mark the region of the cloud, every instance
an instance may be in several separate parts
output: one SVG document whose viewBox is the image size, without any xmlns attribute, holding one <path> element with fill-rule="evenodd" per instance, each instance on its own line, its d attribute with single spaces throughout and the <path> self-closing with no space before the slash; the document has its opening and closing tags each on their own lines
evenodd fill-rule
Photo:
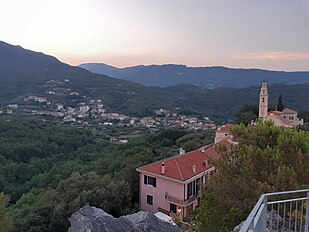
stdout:
<svg viewBox="0 0 309 232">
<path fill-rule="evenodd" d="M 280 61 L 299 60 L 304 60 L 309 59 L 309 53 L 299 53 L 279 52 L 257 52 L 257 53 L 237 54 L 233 56 L 234 59 L 243 60 L 262 60 Z"/>
</svg>

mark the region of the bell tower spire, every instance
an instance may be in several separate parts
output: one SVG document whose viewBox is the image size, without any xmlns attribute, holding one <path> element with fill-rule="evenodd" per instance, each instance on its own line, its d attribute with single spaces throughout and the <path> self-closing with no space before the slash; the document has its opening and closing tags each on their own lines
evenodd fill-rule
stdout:
<svg viewBox="0 0 309 232">
<path fill-rule="evenodd" d="M 263 81 L 260 94 L 259 105 L 259 118 L 267 118 L 268 110 L 268 94 L 267 85 L 266 81 Z"/>
</svg>

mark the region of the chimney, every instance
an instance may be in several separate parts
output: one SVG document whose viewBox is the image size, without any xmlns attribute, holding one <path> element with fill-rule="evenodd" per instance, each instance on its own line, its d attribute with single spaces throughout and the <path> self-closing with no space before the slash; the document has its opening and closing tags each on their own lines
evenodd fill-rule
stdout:
<svg viewBox="0 0 309 232">
<path fill-rule="evenodd" d="M 196 166 L 194 164 L 192 167 L 193 172 L 196 173 Z"/>
<path fill-rule="evenodd" d="M 165 164 L 166 163 L 162 162 L 161 167 L 161 174 L 164 175 L 165 173 Z"/>
<path fill-rule="evenodd" d="M 207 168 L 208 165 L 208 160 L 205 160 L 204 163 Z"/>
<path fill-rule="evenodd" d="M 181 148 L 180 147 L 179 153 L 180 155 L 185 154 L 185 150 Z"/>
</svg>

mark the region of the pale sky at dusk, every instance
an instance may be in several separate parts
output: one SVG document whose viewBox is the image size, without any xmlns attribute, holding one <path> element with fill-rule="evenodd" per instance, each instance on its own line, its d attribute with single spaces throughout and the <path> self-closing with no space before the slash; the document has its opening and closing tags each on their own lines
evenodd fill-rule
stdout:
<svg viewBox="0 0 309 232">
<path fill-rule="evenodd" d="M 119 67 L 130 66 L 141 64 L 159 64 L 168 63 L 185 64 L 189 66 L 219 66 L 254 68 L 260 68 L 276 70 L 309 70 L 309 0 L 51 0 L 0 0 L 0 40 L 11 44 L 18 45 L 31 50 L 38 51 L 55 56 L 62 61 L 74 65 L 89 62 L 105 63 Z"/>
</svg>

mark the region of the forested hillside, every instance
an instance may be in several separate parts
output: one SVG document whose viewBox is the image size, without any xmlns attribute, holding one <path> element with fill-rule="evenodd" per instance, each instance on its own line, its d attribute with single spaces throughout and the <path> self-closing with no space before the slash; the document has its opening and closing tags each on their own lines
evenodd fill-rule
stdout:
<svg viewBox="0 0 309 232">
<path fill-rule="evenodd" d="M 195 149 L 203 145 L 213 142 L 214 135 L 213 131 L 192 133 L 176 130 L 166 130 L 155 133 L 147 133 L 125 145 L 111 144 L 105 138 L 105 132 L 88 129 L 56 126 L 51 124 L 32 121 L 0 121 L 0 225 L 4 225 L 2 231 L 9 231 L 13 225 L 15 232 L 30 231 L 34 232 L 51 231 L 66 231 L 69 226 L 68 217 L 79 208 L 88 203 L 93 206 L 99 207 L 115 216 L 119 216 L 130 212 L 138 207 L 138 183 L 136 167 L 176 154 L 180 146 L 188 150 Z"/>
<path fill-rule="evenodd" d="M 243 88 L 260 84 L 264 79 L 269 83 L 300 84 L 308 83 L 309 79 L 309 72 L 294 72 L 272 71 L 257 69 L 241 69 L 222 67 L 188 67 L 184 65 L 164 64 L 166 65 L 149 65 L 147 66 L 141 65 L 123 68 L 117 68 L 105 64 L 91 63 L 78 65 L 92 72 L 107 75 L 113 77 L 131 81 L 148 86 L 156 86 L 165 87 L 180 84 L 189 84 L 211 89 L 221 87 Z"/>
</svg>

